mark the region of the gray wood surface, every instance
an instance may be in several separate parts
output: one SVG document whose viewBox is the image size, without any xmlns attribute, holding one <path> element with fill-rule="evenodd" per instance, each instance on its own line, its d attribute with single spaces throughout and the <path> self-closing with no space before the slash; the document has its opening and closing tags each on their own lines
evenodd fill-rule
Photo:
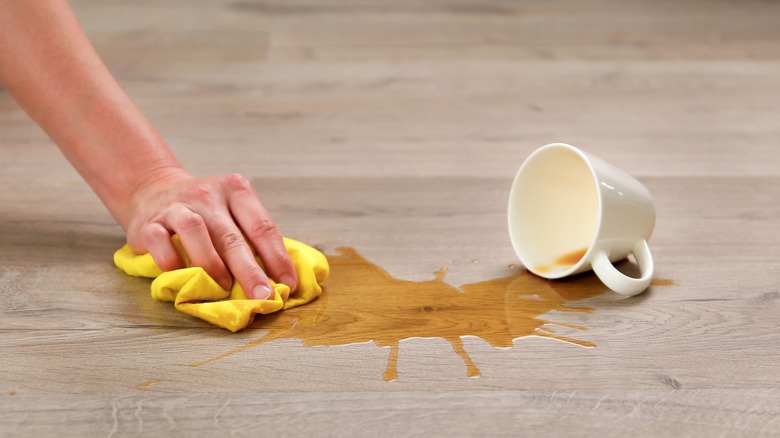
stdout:
<svg viewBox="0 0 780 438">
<path fill-rule="evenodd" d="M 651 243 L 658 278 L 674 281 L 630 300 L 607 292 L 577 304 L 595 309 L 588 313 L 552 312 L 544 318 L 588 329 L 559 331 L 597 345 L 592 349 L 536 336 L 516 339 L 512 349 L 496 349 L 480 338 L 466 337 L 462 343 L 483 376 L 468 379 L 464 363 L 442 338 L 414 338 L 401 341 L 396 382 L 382 380 L 390 350 L 370 344 L 309 347 L 294 339 L 278 339 L 196 367 L 192 366 L 263 337 L 262 320 L 234 335 L 150 299 L 148 280 L 124 277 L 111 263 L 112 252 L 123 244 L 124 235 L 86 185 L 2 89 L 0 96 L 0 436 L 376 435 L 695 436 L 780 436 L 780 78 L 780 3 L 769 1 L 377 1 L 76 1 L 72 3 L 91 38 L 120 82 L 161 131 L 187 167 L 197 174 L 242 172 L 251 178 L 284 233 L 334 254 L 337 247 L 350 246 L 397 278 L 421 282 L 445 265 L 449 284 L 460 285 L 509 275 L 515 259 L 505 226 L 506 199 L 515 170 L 532 150 L 551 141 L 567 141 L 603 158 L 646 183 L 657 201 L 658 221 Z"/>
</svg>

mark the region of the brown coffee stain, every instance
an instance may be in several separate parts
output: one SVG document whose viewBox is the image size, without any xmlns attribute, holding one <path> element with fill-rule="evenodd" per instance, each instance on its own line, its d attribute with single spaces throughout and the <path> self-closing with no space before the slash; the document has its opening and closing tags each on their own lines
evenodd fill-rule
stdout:
<svg viewBox="0 0 780 438">
<path fill-rule="evenodd" d="M 585 247 L 575 251 L 565 254 L 556 259 L 554 262 L 557 265 L 564 265 L 562 266 L 570 265 L 574 265 L 578 263 L 584 256 L 588 252 L 589 247 Z"/>
<path fill-rule="evenodd" d="M 669 279 L 659 279 L 653 278 L 655 279 L 652 279 L 650 284 L 653 286 L 669 286 L 676 285 L 676 281 Z"/>
<path fill-rule="evenodd" d="M 564 267 L 576 265 L 584 256 L 588 252 L 589 247 L 585 247 L 580 249 L 567 253 L 559 257 L 553 261 L 552 265 L 545 265 L 535 266 L 536 271 L 540 273 L 546 273 L 551 271 L 555 267 Z"/>
<path fill-rule="evenodd" d="M 139 388 L 144 388 L 149 387 L 159 382 L 159 380 L 153 379 L 152 379 L 137 385 L 136 387 Z"/>
<path fill-rule="evenodd" d="M 340 248 L 337 255 L 328 256 L 331 272 L 320 298 L 306 305 L 277 313 L 258 317 L 254 326 L 268 330 L 268 334 L 245 345 L 212 358 L 191 364 L 197 367 L 277 339 L 298 339 L 306 346 L 332 346 L 371 342 L 378 346 L 391 348 L 383 379 L 391 381 L 396 379 L 400 341 L 411 338 L 443 338 L 451 344 L 455 353 L 463 359 L 468 376 L 475 377 L 482 373 L 463 347 L 462 336 L 478 337 L 498 348 L 512 348 L 514 339 L 530 336 L 550 338 L 585 347 L 596 347 L 593 343 L 560 335 L 550 325 L 577 330 L 587 330 L 583 327 L 546 320 L 548 312 L 594 312 L 593 308 L 573 306 L 567 304 L 603 294 L 608 289 L 592 274 L 581 275 L 571 279 L 555 281 L 546 280 L 522 270 L 506 277 L 455 287 L 444 282 L 445 272 L 436 271 L 432 280 L 417 282 L 396 279 L 351 248 Z"/>
<path fill-rule="evenodd" d="M 10 391 L 8 394 L 8 396 L 15 396 L 18 394 L 14 391 Z"/>
</svg>

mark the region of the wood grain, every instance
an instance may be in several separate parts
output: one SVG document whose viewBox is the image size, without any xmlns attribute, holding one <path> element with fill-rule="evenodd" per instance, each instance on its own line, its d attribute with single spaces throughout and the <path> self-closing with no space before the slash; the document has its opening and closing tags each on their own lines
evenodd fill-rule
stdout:
<svg viewBox="0 0 780 438">
<path fill-rule="evenodd" d="M 110 68 L 192 171 L 203 174 L 239 171 L 249 176 L 285 234 L 334 253 L 336 247 L 351 246 L 396 278 L 421 282 L 447 266 L 445 281 L 456 286 L 510 275 L 515 259 L 505 226 L 506 201 L 513 174 L 530 151 L 552 141 L 569 141 L 635 175 L 653 192 L 659 217 L 651 243 L 658 277 L 672 282 L 630 300 L 608 293 L 577 303 L 596 309 L 588 313 L 555 312 L 554 321 L 588 328 L 557 332 L 597 345 L 591 349 L 534 336 L 516 339 L 511 349 L 497 349 L 479 338 L 465 337 L 462 345 L 483 376 L 468 379 L 462 361 L 443 338 L 413 338 L 400 342 L 397 381 L 382 380 L 390 351 L 370 343 L 310 348 L 293 339 L 279 339 L 194 368 L 190 365 L 234 350 L 265 336 L 262 320 L 237 335 L 218 329 L 150 299 L 148 280 L 125 277 L 114 268 L 110 256 L 124 242 L 121 230 L 46 137 L 0 88 L 0 432 L 0 436 L 199 435 L 262 433 L 272 435 L 388 435 L 777 436 L 780 432 L 780 280 L 780 98 L 780 3 L 768 1 L 429 1 L 142 1 L 134 2 L 77 0 L 73 6 Z"/>
<path fill-rule="evenodd" d="M 697 435 L 740 435 L 771 436 L 772 424 L 765 421 L 765 415 L 779 415 L 777 391 L 756 391 L 748 398 L 740 391 L 720 390 L 644 390 L 628 394 L 624 391 L 486 391 L 426 393 L 420 392 L 205 395 L 181 394 L 149 394 L 151 387 L 119 397 L 98 395 L 86 401 L 81 397 L 63 396 L 55 402 L 49 397 L 21 396 L 0 399 L 0 409 L 7 410 L 10 404 L 20 399 L 31 408 L 12 417 L 13 425 L 40 423 L 40 432 L 50 435 L 67 430 L 69 434 L 114 436 L 164 434 L 170 436 L 202 436 L 220 434 L 241 435 L 259 433 L 282 436 L 295 435 L 336 436 L 418 434 L 423 431 L 450 436 L 513 436 L 517 434 L 546 435 L 552 430 L 576 430 L 578 436 L 615 436 L 631 434 L 676 436 Z M 481 421 L 475 421 L 474 410 L 481 412 Z"/>
</svg>

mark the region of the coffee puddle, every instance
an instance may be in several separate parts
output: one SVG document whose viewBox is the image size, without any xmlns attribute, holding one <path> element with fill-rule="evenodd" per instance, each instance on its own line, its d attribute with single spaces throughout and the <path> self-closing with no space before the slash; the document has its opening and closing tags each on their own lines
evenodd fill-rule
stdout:
<svg viewBox="0 0 780 438">
<path fill-rule="evenodd" d="M 464 362 L 468 376 L 475 377 L 482 374 L 463 347 L 461 336 L 477 336 L 497 348 L 512 348 L 514 339 L 527 336 L 550 338 L 586 347 L 595 347 L 594 343 L 557 335 L 551 324 L 581 331 L 584 327 L 553 322 L 539 317 L 551 311 L 574 312 L 593 312 L 592 308 L 568 306 L 564 304 L 600 295 L 608 290 L 592 274 L 566 281 L 550 282 L 521 270 L 508 277 L 464 285 L 459 289 L 444 282 L 445 270 L 436 271 L 432 280 L 420 282 L 407 281 L 394 278 L 350 248 L 339 248 L 338 255 L 328 256 L 331 274 L 319 299 L 306 305 L 274 314 L 258 317 L 254 327 L 270 330 L 266 335 L 241 347 L 204 361 L 191 364 L 199 366 L 277 339 L 298 339 L 306 346 L 332 346 L 371 342 L 380 347 L 391 347 L 384 379 L 388 381 L 396 380 L 400 340 L 412 338 L 442 338 L 448 341 Z"/>
</svg>

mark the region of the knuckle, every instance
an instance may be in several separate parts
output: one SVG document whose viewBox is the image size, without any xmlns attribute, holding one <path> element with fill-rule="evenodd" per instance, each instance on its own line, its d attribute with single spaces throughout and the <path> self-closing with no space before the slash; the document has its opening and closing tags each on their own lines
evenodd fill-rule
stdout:
<svg viewBox="0 0 780 438">
<path fill-rule="evenodd" d="M 177 232 L 182 233 L 186 233 L 197 230 L 203 229 L 205 226 L 204 220 L 201 216 L 194 213 L 189 213 L 187 214 L 183 214 L 177 218 L 174 225 Z"/>
<path fill-rule="evenodd" d="M 210 185 L 205 183 L 200 183 L 187 187 L 183 192 L 183 196 L 187 199 L 192 200 L 199 203 L 209 203 L 213 200 L 215 196 L 215 192 L 214 188 Z"/>
<path fill-rule="evenodd" d="M 233 174 L 229 174 L 224 177 L 227 185 L 234 191 L 252 191 L 253 189 L 252 185 L 248 178 L 240 174 L 235 173 Z"/>
<path fill-rule="evenodd" d="M 238 268 L 236 275 L 237 277 L 242 279 L 246 283 L 254 284 L 264 282 L 260 274 L 259 275 L 260 268 L 256 265 L 246 265 Z"/>
<path fill-rule="evenodd" d="M 167 230 L 160 226 L 149 226 L 151 227 L 146 227 L 142 233 L 141 239 L 145 247 L 148 248 L 153 246 L 157 243 L 166 239 L 170 239 L 170 235 Z"/>
<path fill-rule="evenodd" d="M 226 251 L 234 250 L 240 248 L 246 244 L 243 236 L 239 232 L 233 231 L 228 231 L 220 235 L 220 240 L 221 244 Z"/>
<path fill-rule="evenodd" d="M 275 264 L 273 265 L 279 264 L 286 263 L 289 257 L 288 253 L 285 250 L 276 249 L 264 255 L 264 258 L 268 264 Z"/>
<path fill-rule="evenodd" d="M 277 227 L 271 218 L 258 218 L 252 222 L 248 230 L 247 230 L 252 237 L 261 239 L 270 237 L 278 233 Z"/>
</svg>

